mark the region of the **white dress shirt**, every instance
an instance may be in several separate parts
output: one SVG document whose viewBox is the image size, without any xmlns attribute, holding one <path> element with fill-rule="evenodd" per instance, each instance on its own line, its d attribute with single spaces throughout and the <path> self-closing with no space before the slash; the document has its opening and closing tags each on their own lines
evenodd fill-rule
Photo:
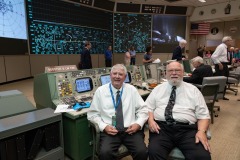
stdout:
<svg viewBox="0 0 240 160">
<path fill-rule="evenodd" d="M 172 111 L 173 117 L 175 121 L 180 122 L 192 124 L 196 123 L 198 119 L 210 119 L 209 112 L 208 108 L 207 107 L 203 96 L 199 90 L 199 89 L 194 86 L 191 84 L 184 82 L 182 82 L 176 89 L 176 97 L 175 104 Z M 148 97 L 146 101 L 148 107 L 150 112 L 153 112 L 154 116 L 154 119 L 160 121 L 165 121 L 165 109 L 168 103 L 170 95 L 172 90 L 172 86 L 167 82 L 164 82 L 164 83 L 155 87 L 151 93 Z"/>
<path fill-rule="evenodd" d="M 213 59 L 214 64 L 218 64 L 222 62 L 228 62 L 227 57 L 227 45 L 223 43 L 219 45 L 215 50 L 211 57 L 212 61 Z"/>
<path fill-rule="evenodd" d="M 135 123 L 139 124 L 142 128 L 145 122 L 147 121 L 148 117 L 148 110 L 146 105 L 142 98 L 135 87 L 129 84 L 124 83 L 122 88 L 119 88 L 121 92 L 123 88 L 122 98 L 121 96 L 124 122 L 124 127 L 126 128 Z M 112 116 L 115 116 L 115 110 L 110 90 L 109 85 L 109 83 L 98 88 L 95 93 L 93 99 L 91 103 L 90 109 L 87 114 L 88 120 L 92 121 L 98 124 L 100 131 L 103 131 L 107 125 L 112 125 Z M 113 95 L 116 102 L 116 95 L 118 90 L 111 85 L 112 87 Z"/>
</svg>

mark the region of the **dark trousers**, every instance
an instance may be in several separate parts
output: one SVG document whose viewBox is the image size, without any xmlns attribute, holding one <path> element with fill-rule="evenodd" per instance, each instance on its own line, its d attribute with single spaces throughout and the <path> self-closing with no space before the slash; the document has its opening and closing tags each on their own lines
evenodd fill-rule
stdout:
<svg viewBox="0 0 240 160">
<path fill-rule="evenodd" d="M 224 70 L 219 70 L 219 67 L 216 63 L 215 66 L 215 76 L 224 76 L 228 78 L 229 74 L 228 62 L 224 62 L 224 64 L 222 61 L 223 69 Z M 223 92 L 223 97 L 225 97 L 226 90 L 226 86 L 225 85 L 224 94 Z"/>
<path fill-rule="evenodd" d="M 176 147 L 180 149 L 185 157 L 186 160 L 211 160 L 211 157 L 209 152 L 205 150 L 201 142 L 197 143 L 195 143 L 195 136 L 197 132 L 197 124 L 191 125 L 185 124 L 187 125 L 178 124 L 172 125 L 172 126 L 158 122 L 157 122 L 161 129 L 159 134 L 155 133 L 149 132 L 149 144 L 148 148 L 149 156 L 149 160 L 167 160 L 170 152 L 172 151 L 172 149 Z"/>
<path fill-rule="evenodd" d="M 127 147 L 132 156 L 134 160 L 147 160 L 148 153 L 147 152 L 147 148 L 144 142 L 144 135 L 143 131 L 139 131 L 131 135 L 130 135 L 123 131 L 114 136 L 106 134 L 105 132 L 101 132 L 100 137 L 100 160 L 116 160 L 116 154 L 120 145 L 123 144 Z"/>
<path fill-rule="evenodd" d="M 112 67 L 112 60 L 107 60 L 106 58 L 105 62 L 105 66 L 108 67 Z"/>
<path fill-rule="evenodd" d="M 131 65 L 135 65 L 135 58 L 131 58 L 130 66 Z"/>
</svg>

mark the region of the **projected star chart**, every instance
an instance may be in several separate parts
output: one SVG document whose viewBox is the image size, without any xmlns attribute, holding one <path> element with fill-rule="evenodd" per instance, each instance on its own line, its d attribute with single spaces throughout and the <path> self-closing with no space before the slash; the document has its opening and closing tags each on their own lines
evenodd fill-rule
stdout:
<svg viewBox="0 0 240 160">
<path fill-rule="evenodd" d="M 27 39 L 26 27 L 25 10 L 24 4 L 24 0 L 0 0 L 0 37 L 12 38 L 19 39 Z"/>
<path fill-rule="evenodd" d="M 31 45 L 31 53 L 36 54 L 77 54 L 81 53 L 81 52 L 84 47 L 84 42 L 87 40 L 91 42 L 92 46 L 91 53 L 104 53 L 109 44 L 111 44 L 112 38 L 112 34 L 110 31 L 92 28 L 79 27 L 75 27 L 61 24 L 55 24 L 39 22 L 38 24 L 35 20 L 35 24 L 30 25 L 30 37 L 29 37 Z"/>
<path fill-rule="evenodd" d="M 128 14 L 114 14 L 114 42 L 114 46 L 115 52 L 121 53 L 126 52 L 128 47 L 134 46 L 135 48 L 136 52 L 145 52 L 146 47 L 150 45 L 151 41 L 151 15 Z"/>
</svg>

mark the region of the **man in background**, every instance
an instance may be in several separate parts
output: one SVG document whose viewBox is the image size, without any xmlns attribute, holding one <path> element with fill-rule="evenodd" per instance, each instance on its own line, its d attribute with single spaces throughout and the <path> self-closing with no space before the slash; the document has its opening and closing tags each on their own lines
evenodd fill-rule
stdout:
<svg viewBox="0 0 240 160">
<path fill-rule="evenodd" d="M 107 67 L 111 67 L 112 65 L 112 46 L 108 46 L 108 48 L 105 52 L 105 66 Z"/>
<path fill-rule="evenodd" d="M 228 65 L 229 64 L 228 57 L 228 47 L 230 47 L 232 42 L 232 38 L 229 36 L 225 36 L 224 38 L 223 36 L 222 43 L 219 45 L 218 45 L 211 57 L 215 66 L 215 76 L 223 76 L 227 77 L 229 76 L 229 72 Z M 226 86 L 225 88 L 223 100 L 229 100 L 229 99 L 225 97 L 226 90 Z"/>
<path fill-rule="evenodd" d="M 205 49 L 205 46 L 200 45 L 198 49 L 197 47 L 198 56 L 199 56 L 203 58 L 204 53 Z"/>
<path fill-rule="evenodd" d="M 136 57 L 136 52 L 133 46 L 132 46 L 130 50 L 130 52 L 131 60 L 130 65 L 135 65 Z"/>
<path fill-rule="evenodd" d="M 182 52 L 184 51 L 182 51 L 185 46 L 186 46 L 187 42 L 187 41 L 183 39 L 179 41 L 179 46 L 176 47 L 173 52 L 172 59 L 173 60 L 175 60 L 180 61 L 185 59 L 184 57 L 183 59 Z"/>
<path fill-rule="evenodd" d="M 91 69 L 92 67 L 91 54 L 90 56 L 91 43 L 88 41 L 86 41 L 84 47 L 85 45 L 85 47 L 81 53 L 81 58 L 80 69 Z"/>
<path fill-rule="evenodd" d="M 209 65 L 204 65 L 203 60 L 203 58 L 199 56 L 196 57 L 191 60 L 191 62 L 192 64 L 195 69 L 194 70 L 191 76 L 189 77 L 185 77 L 184 76 L 183 81 L 190 83 L 197 84 L 202 84 L 202 82 L 204 77 L 208 77 L 213 76 L 213 74 L 212 67 Z"/>
</svg>

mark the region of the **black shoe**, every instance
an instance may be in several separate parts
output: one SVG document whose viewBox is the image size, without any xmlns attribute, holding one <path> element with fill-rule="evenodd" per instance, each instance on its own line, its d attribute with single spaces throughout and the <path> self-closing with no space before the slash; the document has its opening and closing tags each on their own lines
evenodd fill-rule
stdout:
<svg viewBox="0 0 240 160">
<path fill-rule="evenodd" d="M 228 98 L 224 97 L 223 96 L 223 100 L 230 100 Z"/>
</svg>

